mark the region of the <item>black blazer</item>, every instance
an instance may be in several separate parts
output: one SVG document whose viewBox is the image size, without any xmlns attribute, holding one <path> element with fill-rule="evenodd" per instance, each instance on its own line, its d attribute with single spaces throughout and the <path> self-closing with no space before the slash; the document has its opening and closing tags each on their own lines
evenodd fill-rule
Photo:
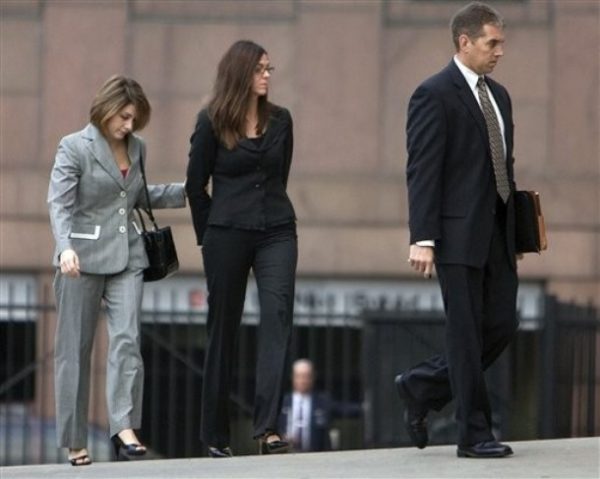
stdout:
<svg viewBox="0 0 600 479">
<path fill-rule="evenodd" d="M 334 404 L 329 396 L 323 393 L 315 393 L 311 394 L 311 407 L 310 428 L 309 451 L 326 451 L 331 449 L 331 445 L 329 433 L 331 426 Z M 294 439 L 290 436 L 291 432 L 287 430 L 289 418 L 292 413 L 292 394 L 285 394 L 282 404 L 282 409 L 279 420 L 279 430 L 290 440 Z"/>
<path fill-rule="evenodd" d="M 330 395 L 324 392 L 320 392 L 314 391 L 311 395 L 311 399 L 312 405 L 310 423 L 310 436 L 309 451 L 326 451 L 331 449 L 331 443 L 329 434 L 333 420 L 341 418 L 357 418 L 362 416 L 362 406 L 357 403 L 343 403 L 332 399 Z M 292 441 L 292 431 L 288 431 L 289 418 L 292 413 L 292 401 L 293 395 L 289 393 L 284 396 L 282 403 L 282 409 L 279 418 L 279 431 Z"/>
<path fill-rule="evenodd" d="M 436 240 L 436 262 L 482 267 L 487 259 L 496 214 L 497 196 L 487 130 L 483 114 L 463 75 L 452 60 L 445 69 L 425 81 L 416 89 L 409 102 L 407 126 L 407 145 L 408 153 L 407 174 L 410 238 L 411 244 L 421 240 Z M 506 89 L 486 76 L 486 81 L 496 101 L 504 121 L 508 178 L 513 192 L 515 188 L 513 164 L 513 126 L 511 100 Z M 515 265 L 514 222 L 514 201 L 511 193 L 506 210 L 507 249 L 511 264 Z"/>
<path fill-rule="evenodd" d="M 199 113 L 195 129 L 190 140 L 191 144 L 187 174 L 186 192 L 189 200 L 197 242 L 200 246 L 208 224 L 254 230 L 260 230 L 294 221 L 295 213 L 286 191 L 293 149 L 293 133 L 291 116 L 288 110 L 272 105 L 267 129 L 260 145 L 249 139 L 243 139 L 230 151 L 216 137 L 206 108 Z M 212 176 L 212 191 L 210 196 L 206 190 L 208 181 Z"/>
</svg>

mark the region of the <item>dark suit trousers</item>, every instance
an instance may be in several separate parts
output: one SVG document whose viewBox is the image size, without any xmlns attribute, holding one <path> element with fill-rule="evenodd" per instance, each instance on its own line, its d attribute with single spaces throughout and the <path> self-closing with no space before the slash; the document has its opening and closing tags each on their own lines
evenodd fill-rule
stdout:
<svg viewBox="0 0 600 479">
<path fill-rule="evenodd" d="M 405 374 L 409 391 L 424 408 L 439 410 L 454 397 L 456 401 L 456 417 L 458 425 L 458 446 L 468 446 L 480 442 L 493 439 L 490 406 L 483 372 L 489 367 L 505 348 L 513 337 L 517 329 L 516 300 L 518 281 L 516 272 L 511 266 L 507 255 L 504 214 L 500 208 L 497 216 L 487 262 L 482 269 L 456 264 L 440 264 L 436 265 L 446 313 L 446 357 L 436 356 L 416 366 Z"/>
<path fill-rule="evenodd" d="M 295 223 L 290 223 L 261 231 L 209 226 L 204 236 L 202 251 L 209 295 L 207 327 L 208 337 L 204 369 L 202 409 L 201 438 L 207 446 L 224 447 L 230 445 L 229 412 L 230 378 L 236 338 L 242 316 L 249 272 L 253 270 L 257 284 L 260 307 L 256 372 L 256 389 L 254 407 L 254 436 L 258 437 L 268 431 L 276 431 L 283 385 L 287 376 L 285 371 L 293 321 L 294 290 L 297 259 L 297 243 Z"/>
</svg>

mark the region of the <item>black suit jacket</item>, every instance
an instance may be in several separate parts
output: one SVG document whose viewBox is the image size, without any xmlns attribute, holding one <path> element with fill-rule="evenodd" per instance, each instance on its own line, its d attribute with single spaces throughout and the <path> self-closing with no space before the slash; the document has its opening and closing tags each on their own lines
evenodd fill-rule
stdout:
<svg viewBox="0 0 600 479">
<path fill-rule="evenodd" d="M 330 397 L 326 394 L 322 393 L 315 393 L 311 394 L 312 404 L 310 422 L 310 442 L 308 451 L 326 451 L 331 449 L 331 445 L 329 433 L 331 426 L 334 404 Z M 291 437 L 292 431 L 288 431 L 289 418 L 292 413 L 292 394 L 286 394 L 283 400 L 282 409 L 280 416 L 280 431 L 290 440 L 294 439 Z"/>
<path fill-rule="evenodd" d="M 357 418 L 362 416 L 362 406 L 358 403 L 342 402 L 332 399 L 330 395 L 324 392 L 313 392 L 311 396 L 312 400 L 312 404 L 310 424 L 310 440 L 309 451 L 324 451 L 331 450 L 331 442 L 329 433 L 331 428 L 332 420 L 342 418 Z M 279 418 L 279 431 L 286 436 L 290 441 L 294 439 L 291 437 L 292 431 L 288 431 L 289 419 L 292 412 L 292 394 L 287 393 L 284 397 L 282 403 L 282 409 Z"/>
<path fill-rule="evenodd" d="M 295 213 L 286 192 L 287 181 L 290 169 L 293 149 L 293 138 L 292 119 L 288 110 L 272 105 L 267 130 L 260 145 L 249 139 L 243 139 L 232 149 L 226 148 L 216 137 L 206 108 L 199 113 L 195 129 L 190 140 L 191 144 L 187 174 L 186 192 L 189 200 L 197 242 L 200 246 L 208 225 L 230 226 L 243 229 L 260 230 L 294 221 Z M 212 176 L 212 194 L 208 194 L 207 185 Z"/>
<path fill-rule="evenodd" d="M 496 214 L 497 196 L 487 130 L 482 111 L 460 70 L 452 60 L 447 67 L 421 84 L 411 97 L 408 110 L 407 133 L 408 162 L 407 168 L 410 238 L 411 244 L 421 240 L 436 240 L 436 262 L 482 267 L 487 259 Z M 504 122 L 508 174 L 511 190 L 515 191 L 513 164 L 513 131 L 512 108 L 509 94 L 503 86 L 486 76 L 486 81 L 500 110 Z M 514 202 L 511 193 L 506 210 L 507 249 L 511 263 L 515 268 L 514 219 Z"/>
</svg>

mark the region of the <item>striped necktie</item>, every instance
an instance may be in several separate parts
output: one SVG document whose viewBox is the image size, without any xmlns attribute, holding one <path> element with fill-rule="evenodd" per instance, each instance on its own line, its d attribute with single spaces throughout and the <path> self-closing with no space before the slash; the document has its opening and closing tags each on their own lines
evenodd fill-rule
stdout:
<svg viewBox="0 0 600 479">
<path fill-rule="evenodd" d="M 503 144 L 501 132 L 497 116 L 488 94 L 484 78 L 480 77 L 477 83 L 477 88 L 482 109 L 487 127 L 493 166 L 496 183 L 496 188 L 499 195 L 506 204 L 510 193 L 510 188 L 508 178 Z"/>
</svg>

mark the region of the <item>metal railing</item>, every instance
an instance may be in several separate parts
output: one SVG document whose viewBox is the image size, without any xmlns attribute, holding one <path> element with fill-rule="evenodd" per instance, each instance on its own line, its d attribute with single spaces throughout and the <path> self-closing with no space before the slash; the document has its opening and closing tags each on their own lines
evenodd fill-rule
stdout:
<svg viewBox="0 0 600 479">
<path fill-rule="evenodd" d="M 561 302 L 552 296 L 545 296 L 543 315 L 534 329 L 526 327 L 519 330 L 515 339 L 489 370 L 486 375 L 496 435 L 503 439 L 518 440 L 594 436 L 600 434 L 600 321 L 597 309 Z M 410 440 L 402 425 L 401 410 L 393 382 L 394 376 L 428 357 L 444 351 L 444 318 L 439 313 L 409 312 L 372 312 L 365 314 L 363 367 L 365 371 L 364 393 L 367 405 L 365 423 L 367 430 L 366 445 L 370 447 L 410 446 Z M 438 413 L 433 412 L 429 414 L 430 444 L 452 443 L 457 434 L 453 417 L 453 405 L 451 404 Z"/>
<path fill-rule="evenodd" d="M 361 312 L 342 314 L 304 311 L 296 316 L 290 358 L 308 357 L 313 360 L 318 373 L 317 386 L 342 403 L 364 404 L 364 417 L 340 417 L 332 424 L 339 432 L 339 449 L 403 445 L 408 444 L 401 429 L 400 404 L 393 389 L 393 375 L 439 350 L 443 342 L 443 316 L 438 312 Z M 600 328 L 597 309 L 562 304 L 553 297 L 547 297 L 545 311 L 537 329 L 520 331 L 517 338 L 490 373 L 490 389 L 500 435 L 505 439 L 524 439 L 599 435 L 600 431 L 598 404 Z M 65 461 L 64 452 L 57 450 L 55 440 L 53 385 L 53 343 L 55 313 L 47 294 L 42 294 L 40 304 L 2 303 L 0 309 L 0 462 L 3 465 Z M 141 437 L 151 448 L 151 455 L 161 457 L 193 457 L 204 453 L 199 437 L 202 371 L 206 338 L 204 313 L 145 309 L 143 313 L 142 334 L 142 352 L 145 363 L 145 388 Z M 256 445 L 251 439 L 251 417 L 254 389 L 257 317 L 246 313 L 239 334 L 232 394 L 232 445 L 238 454 L 256 453 Z M 109 460 L 109 449 L 104 397 L 104 360 L 101 333 L 93 354 L 89 449 L 95 460 Z M 431 419 L 432 443 L 452 442 L 454 433 L 451 407 Z"/>
<path fill-rule="evenodd" d="M 562 303 L 550 295 L 546 303 L 545 327 L 541 340 L 541 389 L 539 405 L 540 411 L 539 433 L 541 438 L 547 438 L 600 435 L 600 319 L 598 310 L 590 306 Z"/>
<path fill-rule="evenodd" d="M 145 361 L 146 379 L 142 436 L 154 448 L 167 457 L 185 457 L 202 455 L 203 451 L 199 439 L 203 358 L 205 342 L 204 315 L 174 313 L 177 318 L 174 322 L 164 322 L 165 312 L 144 312 L 142 352 Z M 327 391 L 340 403 L 361 403 L 361 371 L 351 366 L 360 362 L 360 329 L 353 326 L 344 327 L 345 318 L 336 314 L 326 318 L 320 315 L 300 315 L 293 331 L 290 358 L 310 357 L 318 372 L 317 389 Z M 238 344 L 233 371 L 231 401 L 233 406 L 232 429 L 232 448 L 239 454 L 256 453 L 256 443 L 252 440 L 251 423 L 252 419 L 257 337 L 256 316 L 246 315 L 238 333 Z M 360 419 L 347 420 L 339 417 L 337 427 L 341 430 L 339 448 L 363 448 L 362 434 L 352 433 L 362 428 Z M 161 316 L 160 322 L 153 319 Z"/>
<path fill-rule="evenodd" d="M 56 448 L 54 416 L 53 377 L 55 309 L 51 304 L 0 304 L 0 310 L 6 313 L 0 324 L 2 364 L 0 379 L 0 465 L 58 462 L 65 461 L 64 452 Z M 204 450 L 199 438 L 203 360 L 205 341 L 205 314 L 160 310 L 142 312 L 142 354 L 145 366 L 145 388 L 141 439 L 151 447 L 151 457 L 188 457 L 204 455 Z M 353 367 L 360 359 L 360 330 L 356 324 L 356 316 L 298 314 L 293 331 L 290 360 L 300 357 L 311 357 L 318 372 L 317 389 L 328 391 L 337 401 L 356 404 L 361 402 L 360 371 Z M 249 454 L 257 452 L 251 429 L 257 335 L 257 316 L 246 314 L 240 328 L 232 391 L 232 446 L 237 454 Z M 106 422 L 104 392 L 104 338 L 99 327 L 92 357 L 89 449 L 95 460 L 110 460 L 110 451 Z M 340 432 L 338 448 L 363 448 L 362 419 L 339 417 L 332 425 Z M 17 311 L 26 315 L 26 319 L 10 320 L 11 314 Z"/>
</svg>

